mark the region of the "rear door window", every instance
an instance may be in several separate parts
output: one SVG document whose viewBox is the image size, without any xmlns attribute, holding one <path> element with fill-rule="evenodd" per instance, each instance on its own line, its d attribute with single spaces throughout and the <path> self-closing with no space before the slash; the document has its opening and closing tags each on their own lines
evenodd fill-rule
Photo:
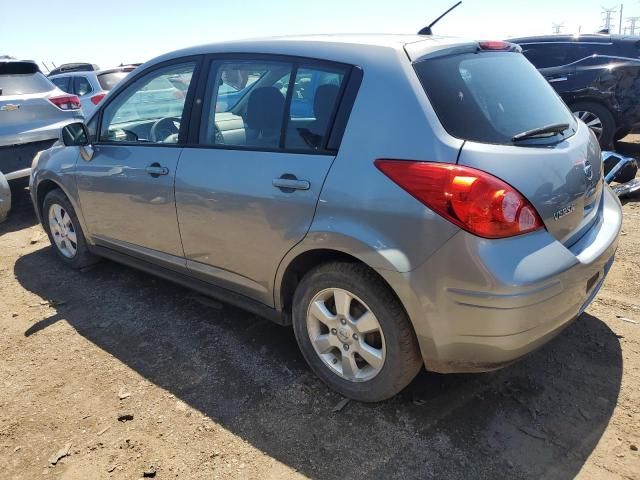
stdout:
<svg viewBox="0 0 640 480">
<path fill-rule="evenodd" d="M 564 43 L 540 43 L 536 44 L 522 44 L 523 54 L 536 68 L 546 68 L 560 66 L 569 63 L 568 58 L 568 44 Z"/>
<path fill-rule="evenodd" d="M 552 88 L 529 62 L 520 54 L 509 52 L 479 52 L 428 59 L 413 65 L 435 111 L 445 129 L 453 136 L 461 139 L 494 144 L 512 144 L 513 137 L 520 133 L 549 125 L 566 123 L 575 129 L 575 121 L 568 109 Z M 550 140 L 557 141 L 557 135 Z"/>
<path fill-rule="evenodd" d="M 86 77 L 82 76 L 76 76 L 74 80 L 74 93 L 79 96 L 83 96 L 88 94 L 92 92 L 92 88 L 90 82 Z"/>
<path fill-rule="evenodd" d="M 70 77 L 59 77 L 51 79 L 52 83 L 62 90 L 63 91 L 67 93 L 72 93 L 72 78 Z"/>
<path fill-rule="evenodd" d="M 338 104 L 347 68 L 339 65 L 323 67 L 279 61 L 227 61 L 212 64 L 207 105 L 201 129 L 201 143 L 208 145 L 225 145 L 255 149 L 280 149 L 300 151 L 320 151 L 326 149 L 326 142 Z"/>
</svg>

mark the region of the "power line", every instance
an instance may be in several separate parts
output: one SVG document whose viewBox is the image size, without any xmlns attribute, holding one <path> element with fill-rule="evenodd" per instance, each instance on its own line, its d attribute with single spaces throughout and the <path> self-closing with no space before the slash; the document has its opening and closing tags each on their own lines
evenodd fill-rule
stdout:
<svg viewBox="0 0 640 480">
<path fill-rule="evenodd" d="M 640 20 L 640 16 L 635 16 L 637 17 L 627 17 L 626 20 L 629 26 L 625 28 L 625 33 L 627 33 L 627 31 L 629 35 L 635 35 L 636 30 L 638 27 L 638 23 Z"/>
<path fill-rule="evenodd" d="M 608 8 L 601 7 L 601 10 L 603 22 L 602 28 L 610 33 L 615 27 L 615 23 L 613 15 L 617 12 L 618 8 L 616 5 L 616 7 Z"/>
<path fill-rule="evenodd" d="M 552 23 L 552 33 L 554 34 L 558 34 L 562 33 L 561 31 L 564 26 L 564 22 L 562 23 Z"/>
</svg>

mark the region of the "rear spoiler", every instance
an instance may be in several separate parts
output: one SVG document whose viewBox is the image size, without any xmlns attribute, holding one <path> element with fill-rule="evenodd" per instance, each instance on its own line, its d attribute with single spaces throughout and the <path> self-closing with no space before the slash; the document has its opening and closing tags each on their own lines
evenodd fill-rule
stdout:
<svg viewBox="0 0 640 480">
<path fill-rule="evenodd" d="M 438 44 L 425 38 L 425 40 L 411 43 L 405 45 L 405 51 L 412 63 L 414 63 L 431 58 L 468 53 L 474 53 L 484 51 L 494 51 L 513 52 L 522 53 L 522 48 L 518 45 L 513 43 L 502 41 L 484 41 L 462 40 L 444 45 Z"/>
</svg>

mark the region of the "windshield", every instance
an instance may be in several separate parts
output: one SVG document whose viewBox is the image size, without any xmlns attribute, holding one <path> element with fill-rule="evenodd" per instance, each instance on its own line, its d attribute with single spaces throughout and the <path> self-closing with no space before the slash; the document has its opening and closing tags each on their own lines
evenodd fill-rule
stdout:
<svg viewBox="0 0 640 480">
<path fill-rule="evenodd" d="M 2 96 L 28 94 L 49 92 L 55 88 L 53 85 L 42 73 L 38 72 L 34 74 L 0 75 L 0 95 Z"/>
<path fill-rule="evenodd" d="M 514 136 L 537 128 L 560 124 L 570 124 L 570 129 L 563 135 L 572 135 L 576 124 L 571 113 L 551 87 L 523 55 L 510 52 L 480 52 L 429 59 L 413 65 L 444 128 L 452 135 L 461 139 L 494 144 L 511 144 Z M 563 138 L 561 134 L 550 132 L 543 140 L 557 142 Z"/>
</svg>

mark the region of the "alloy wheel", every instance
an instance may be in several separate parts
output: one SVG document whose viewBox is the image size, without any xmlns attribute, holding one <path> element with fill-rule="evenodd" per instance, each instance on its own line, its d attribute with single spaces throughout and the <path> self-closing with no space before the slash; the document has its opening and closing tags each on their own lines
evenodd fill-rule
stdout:
<svg viewBox="0 0 640 480">
<path fill-rule="evenodd" d="M 338 288 L 330 288 L 321 291 L 314 296 L 309 305 L 307 312 L 307 332 L 316 353 L 326 366 L 336 374 L 346 380 L 354 382 L 364 382 L 372 379 L 382 370 L 386 357 L 385 341 L 381 326 L 376 316 L 362 300 L 349 291 Z"/>
<path fill-rule="evenodd" d="M 49 227 L 56 247 L 62 255 L 68 258 L 72 258 L 76 255 L 78 247 L 76 230 L 70 215 L 61 205 L 54 203 L 50 206 L 48 214 Z"/>
<path fill-rule="evenodd" d="M 576 118 L 583 121 L 595 134 L 598 140 L 602 137 L 603 125 L 601 119 L 597 115 L 592 112 L 588 111 L 577 111 L 573 113 Z"/>
</svg>

